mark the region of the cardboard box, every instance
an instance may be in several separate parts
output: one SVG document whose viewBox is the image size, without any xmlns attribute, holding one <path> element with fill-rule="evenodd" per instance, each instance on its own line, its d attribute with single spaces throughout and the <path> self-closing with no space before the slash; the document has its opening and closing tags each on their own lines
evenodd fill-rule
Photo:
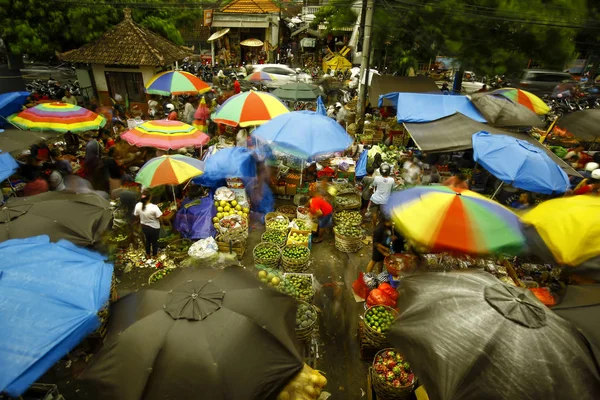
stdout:
<svg viewBox="0 0 600 400">
<path fill-rule="evenodd" d="M 308 241 L 305 243 L 297 243 L 309 248 L 310 250 L 311 246 L 311 232 L 309 231 L 305 231 L 293 229 L 290 229 L 290 230 L 286 244 L 292 244 L 290 237 L 295 233 L 299 235 L 309 236 L 308 237 Z"/>
<path fill-rule="evenodd" d="M 286 185 L 286 195 L 292 196 L 296 195 L 297 191 L 297 185 L 293 184 L 290 184 Z"/>
</svg>

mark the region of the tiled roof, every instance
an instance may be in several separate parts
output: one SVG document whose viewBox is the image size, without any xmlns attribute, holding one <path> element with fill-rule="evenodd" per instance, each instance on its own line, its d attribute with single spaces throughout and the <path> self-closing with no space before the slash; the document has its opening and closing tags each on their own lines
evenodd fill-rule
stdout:
<svg viewBox="0 0 600 400">
<path fill-rule="evenodd" d="M 85 45 L 78 49 L 72 50 L 59 55 L 60 59 L 66 62 L 115 65 L 165 66 L 190 56 L 191 52 L 182 47 L 177 45 L 157 34 L 135 23 L 132 18 L 130 9 L 124 9 L 124 20 L 113 27 L 98 39 Z"/>
<path fill-rule="evenodd" d="M 227 13 L 244 13 L 253 14 L 276 13 L 280 12 L 280 8 L 274 3 L 270 0 L 235 0 L 230 3 L 222 8 L 221 11 Z"/>
</svg>

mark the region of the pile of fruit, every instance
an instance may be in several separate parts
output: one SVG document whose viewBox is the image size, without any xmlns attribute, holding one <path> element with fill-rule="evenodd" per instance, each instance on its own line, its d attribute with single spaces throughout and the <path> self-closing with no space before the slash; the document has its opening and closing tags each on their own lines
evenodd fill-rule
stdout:
<svg viewBox="0 0 600 400">
<path fill-rule="evenodd" d="M 309 213 L 309 209 L 305 207 L 301 206 L 298 206 L 300 207 L 297 207 L 297 212 L 303 215 L 308 215 Z"/>
<path fill-rule="evenodd" d="M 283 206 L 278 207 L 276 211 L 282 214 L 289 215 L 296 215 L 296 210 L 297 208 L 295 206 L 285 205 Z"/>
<path fill-rule="evenodd" d="M 279 286 L 282 281 L 280 277 L 272 273 L 268 272 L 264 270 L 260 270 L 258 274 L 259 279 L 263 282 L 275 287 Z"/>
<path fill-rule="evenodd" d="M 172 269 L 168 268 L 164 268 L 159 270 L 150 277 L 150 283 L 152 283 L 156 282 L 172 272 Z"/>
<path fill-rule="evenodd" d="M 360 207 L 361 203 L 359 198 L 355 196 L 336 196 L 334 201 L 334 205 L 337 207 L 347 207 L 349 208 Z"/>
<path fill-rule="evenodd" d="M 312 275 L 306 274 L 307 275 L 293 274 L 286 274 L 280 285 L 278 289 L 284 293 L 288 294 L 293 297 L 297 299 L 307 301 L 311 301 L 314 295 L 314 289 L 312 279 Z"/>
<path fill-rule="evenodd" d="M 303 245 L 308 243 L 309 238 L 309 234 L 304 233 L 300 232 L 290 232 L 287 244 L 301 244 Z"/>
<path fill-rule="evenodd" d="M 361 225 L 362 221 L 362 215 L 357 211 L 349 211 L 345 210 L 343 211 L 339 211 L 334 214 L 334 221 L 336 225 L 340 225 L 357 226 Z"/>
<path fill-rule="evenodd" d="M 267 221 L 265 225 L 267 230 L 272 230 L 287 231 L 289 222 L 287 218 L 282 216 L 278 216 L 276 217 L 271 219 Z"/>
<path fill-rule="evenodd" d="M 382 381 L 391 386 L 397 388 L 402 388 L 414 384 L 415 377 L 410 367 L 409 363 L 405 361 L 400 354 L 393 350 L 384 350 L 375 357 L 373 365 L 374 372 Z"/>
<path fill-rule="evenodd" d="M 317 318 L 317 315 L 313 307 L 309 304 L 305 302 L 299 302 L 296 315 L 296 329 L 304 329 L 308 328 L 313 325 Z"/>
<path fill-rule="evenodd" d="M 277 397 L 277 400 L 314 400 L 318 398 L 327 383 L 327 379 L 317 371 L 305 364 L 304 363 L 304 368 L 284 388 Z"/>
<path fill-rule="evenodd" d="M 280 252 L 277 246 L 270 243 L 261 243 L 254 248 L 254 255 L 255 259 L 259 259 L 260 261 L 270 263 L 274 263 L 278 261 L 280 257 Z"/>
<path fill-rule="evenodd" d="M 267 230 L 262 236 L 262 241 L 265 242 L 273 243 L 277 245 L 282 245 L 285 243 L 286 239 L 286 232 L 282 231 L 271 230 Z"/>
<path fill-rule="evenodd" d="M 338 225 L 334 227 L 334 232 L 339 235 L 346 237 L 357 238 L 361 238 L 363 235 L 363 230 L 358 226 L 342 225 Z"/>
<path fill-rule="evenodd" d="M 300 260 L 307 258 L 310 254 L 310 250 L 306 247 L 302 246 L 286 246 L 283 250 L 282 255 L 283 257 L 291 259 Z"/>
<path fill-rule="evenodd" d="M 303 219 L 296 218 L 293 221 L 298 228 L 300 230 L 307 231 L 311 231 L 312 229 L 312 224 L 310 221 Z"/>
<path fill-rule="evenodd" d="M 213 219 L 213 223 L 216 229 L 219 230 L 219 222 L 225 217 L 233 215 L 238 215 L 246 219 L 248 218 L 249 209 L 238 204 L 237 200 L 228 201 L 222 200 L 220 201 L 215 201 L 214 203 L 217 212 L 215 217 Z"/>
<path fill-rule="evenodd" d="M 390 328 L 395 319 L 395 314 L 389 309 L 385 307 L 381 306 L 376 306 L 368 309 L 365 313 L 365 322 L 370 328 L 379 333 L 385 334 Z"/>
</svg>

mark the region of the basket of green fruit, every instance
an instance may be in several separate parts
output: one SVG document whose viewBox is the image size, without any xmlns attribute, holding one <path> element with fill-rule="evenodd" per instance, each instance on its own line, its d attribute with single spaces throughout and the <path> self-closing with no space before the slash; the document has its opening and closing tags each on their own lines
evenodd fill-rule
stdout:
<svg viewBox="0 0 600 400">
<path fill-rule="evenodd" d="M 372 347 L 379 347 L 387 345 L 387 341 L 386 334 L 397 317 L 398 315 L 397 311 L 387 306 L 378 305 L 370 307 L 365 311 L 363 319 L 365 326 L 364 334 L 366 339 L 371 343 Z"/>
<path fill-rule="evenodd" d="M 333 213 L 333 221 L 335 225 L 361 226 L 362 222 L 362 216 L 359 211 L 354 211 L 345 210 L 341 211 Z"/>
<path fill-rule="evenodd" d="M 255 264 L 261 265 L 272 268 L 276 268 L 279 264 L 281 256 L 281 251 L 278 246 L 272 243 L 262 242 L 254 247 L 253 252 L 254 260 Z"/>
<path fill-rule="evenodd" d="M 167 245 L 166 248 L 169 254 L 169 257 L 177 261 L 180 261 L 188 257 L 188 251 L 193 242 L 187 238 L 182 238 L 175 240 Z"/>
<path fill-rule="evenodd" d="M 310 340 L 313 333 L 318 326 L 317 322 L 318 318 L 317 312 L 316 308 L 312 305 L 302 300 L 298 300 L 298 304 L 296 316 L 296 336 L 299 341 L 305 341 Z"/>
<path fill-rule="evenodd" d="M 307 269 L 310 256 L 310 250 L 306 246 L 299 244 L 289 244 L 283 248 L 281 257 L 283 270 L 287 272 L 305 272 Z"/>
<path fill-rule="evenodd" d="M 267 230 L 274 230 L 285 231 L 287 232 L 289 224 L 289 219 L 286 215 L 276 212 L 266 213 L 265 220 L 265 225 Z"/>
<path fill-rule="evenodd" d="M 303 300 L 308 302 L 312 302 L 315 292 L 313 281 L 313 274 L 297 273 L 285 273 L 281 282 L 278 288 L 281 292 L 285 293 L 299 300 Z"/>
<path fill-rule="evenodd" d="M 352 253 L 357 251 L 361 249 L 363 245 L 364 231 L 359 226 L 355 226 L 343 224 L 334 226 L 335 242 L 335 247 L 340 251 L 347 253 Z"/>
<path fill-rule="evenodd" d="M 125 248 L 129 245 L 131 238 L 131 234 L 122 231 L 117 233 L 113 233 L 108 239 L 109 243 L 117 247 L 118 248 Z"/>
<path fill-rule="evenodd" d="M 343 194 L 339 194 L 335 196 L 334 203 L 334 207 L 336 211 L 345 210 L 355 210 L 360 208 L 362 199 L 360 195 L 356 193 L 347 193 Z"/>
<path fill-rule="evenodd" d="M 156 282 L 172 272 L 172 268 L 163 268 L 156 271 L 152 274 L 150 276 L 148 280 L 148 285 L 150 285 L 155 282 Z"/>
<path fill-rule="evenodd" d="M 313 226 L 312 221 L 304 219 L 296 218 L 292 220 L 292 223 L 296 225 L 298 230 L 305 231 L 312 231 Z"/>
<path fill-rule="evenodd" d="M 262 234 L 261 239 L 262 242 L 272 243 L 276 245 L 280 248 L 286 245 L 287 233 L 288 232 L 276 230 L 267 230 Z"/>
</svg>

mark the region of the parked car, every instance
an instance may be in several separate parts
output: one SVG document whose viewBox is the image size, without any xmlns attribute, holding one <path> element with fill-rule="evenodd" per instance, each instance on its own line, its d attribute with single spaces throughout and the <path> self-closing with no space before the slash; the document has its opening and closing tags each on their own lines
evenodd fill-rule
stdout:
<svg viewBox="0 0 600 400">
<path fill-rule="evenodd" d="M 275 79 L 272 81 L 265 81 L 265 84 L 269 87 L 275 88 L 283 85 L 287 83 L 298 81 L 306 83 L 311 83 L 312 79 L 309 74 L 302 72 L 298 72 L 286 65 L 280 64 L 259 64 L 248 67 L 248 74 L 260 71 L 270 74 Z"/>
<path fill-rule="evenodd" d="M 533 70 L 529 69 L 523 71 L 521 78 L 515 86 L 518 88 L 531 92 L 539 96 L 550 95 L 558 84 L 567 81 L 573 81 L 572 76 L 568 73 L 555 71 L 539 70 Z"/>
</svg>

